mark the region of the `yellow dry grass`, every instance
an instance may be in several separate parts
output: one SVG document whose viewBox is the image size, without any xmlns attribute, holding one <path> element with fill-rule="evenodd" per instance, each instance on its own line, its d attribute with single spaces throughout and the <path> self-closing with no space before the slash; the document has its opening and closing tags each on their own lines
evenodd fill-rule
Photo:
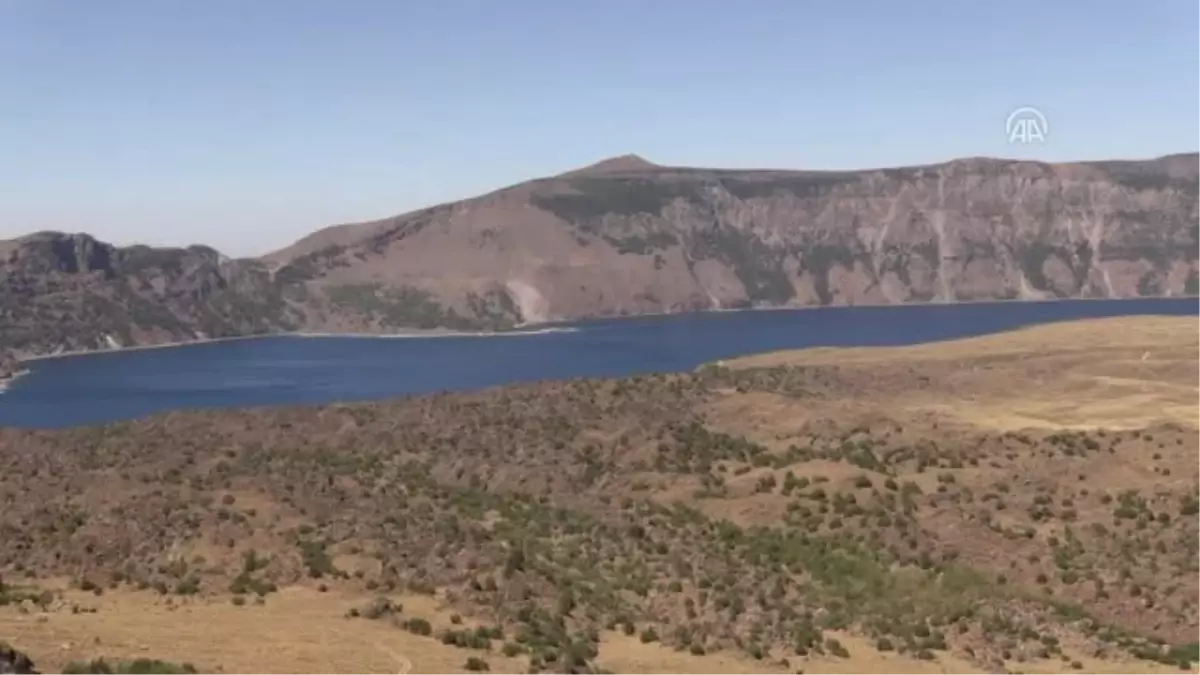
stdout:
<svg viewBox="0 0 1200 675">
<path fill-rule="evenodd" d="M 819 365 L 865 363 L 897 360 L 948 360 L 1005 354 L 1043 353 L 1049 351 L 1085 351 L 1173 346 L 1193 347 L 1192 359 L 1196 357 L 1195 348 L 1200 347 L 1200 321 L 1190 317 L 1142 316 L 1068 321 L 1024 328 L 998 334 L 911 346 L 893 347 L 819 348 L 781 351 L 754 355 L 724 361 L 726 367 L 764 367 L 784 365 Z"/>
<path fill-rule="evenodd" d="M 360 607 L 371 598 L 334 589 L 324 594 L 310 587 L 292 587 L 270 596 L 265 605 L 232 606 L 227 599 L 166 599 L 150 592 L 119 591 L 97 597 L 87 593 L 67 591 L 64 605 L 49 612 L 8 607 L 0 608 L 0 634 L 30 654 L 43 672 L 57 671 L 71 661 L 95 658 L 157 658 L 194 664 L 202 672 L 302 673 L 307 672 L 416 673 L 463 672 L 468 655 L 485 659 L 493 672 L 525 672 L 526 660 L 505 658 L 495 651 L 468 650 L 444 645 L 436 638 L 437 629 L 449 627 L 448 614 L 436 599 L 425 596 L 396 597 L 404 604 L 404 616 L 425 618 L 435 625 L 434 637 L 415 636 L 385 620 L 348 619 L 343 615 L 352 607 Z M 618 673 L 786 673 L 801 670 L 808 673 L 982 673 L 967 660 L 942 652 L 935 660 L 925 661 L 891 652 L 878 652 L 867 639 L 852 634 L 828 632 L 849 650 L 850 658 L 802 657 L 780 652 L 758 661 L 737 651 L 720 651 L 700 656 L 611 631 L 601 635 L 599 666 Z M 1078 656 L 1086 672 L 1180 672 L 1156 663 L 1101 660 Z M 1046 660 L 1009 665 L 1015 672 L 1048 673 L 1075 671 L 1064 661 Z M 96 613 L 71 613 L 71 605 L 97 609 Z"/>
<path fill-rule="evenodd" d="M 1008 430 L 1027 428 L 1138 428 L 1169 421 L 1198 428 L 1200 325 L 1195 318 L 1150 316 L 1077 321 L 1033 327 L 995 335 L 907 347 L 871 348 L 823 348 L 787 351 L 745 357 L 724 362 L 728 368 L 835 365 L 867 372 L 873 367 L 899 367 L 941 369 L 931 391 L 882 391 L 874 405 L 882 405 L 892 413 L 924 414 L 981 427 Z"/>
<path fill-rule="evenodd" d="M 110 659 L 154 658 L 194 664 L 201 672 L 301 673 L 305 672 L 412 673 L 462 672 L 468 656 L 485 658 L 493 671 L 522 672 L 528 667 L 524 660 L 505 658 L 498 653 L 444 646 L 436 637 L 439 629 L 451 627 L 447 613 L 435 599 L 424 596 L 395 597 L 404 605 L 403 617 L 423 617 L 434 625 L 433 637 L 416 636 L 386 620 L 349 619 L 344 616 L 350 608 L 363 606 L 372 598 L 331 589 L 326 594 L 309 587 L 289 587 L 269 596 L 264 605 L 233 606 L 228 598 L 168 600 L 150 591 L 114 591 L 99 597 L 86 593 L 67 591 L 67 606 L 44 613 L 36 609 L 26 612 L 14 606 L 0 608 L 0 634 L 29 654 L 42 672 L 59 671 L 67 662 L 104 656 Z M 96 613 L 71 613 L 69 603 L 96 608 Z"/>
<path fill-rule="evenodd" d="M 850 658 L 790 658 L 791 671 L 780 667 L 777 655 L 774 662 L 758 662 L 730 653 L 715 653 L 700 657 L 657 644 L 642 644 L 636 638 L 616 637 L 607 638 L 598 663 L 618 674 L 707 675 L 738 675 L 779 674 L 803 670 L 805 675 L 987 675 L 990 671 L 954 656 L 944 653 L 933 662 L 923 661 L 889 652 L 878 652 L 867 640 L 851 635 L 828 633 L 837 637 L 850 653 Z M 1011 664 L 1010 670 L 1021 671 L 1027 675 L 1065 675 L 1069 673 L 1086 673 L 1096 675 L 1162 675 L 1168 673 L 1178 673 L 1178 669 L 1155 663 L 1135 661 L 1098 661 L 1092 658 L 1078 657 L 1082 669 L 1073 669 L 1069 662 L 1052 660 Z"/>
</svg>

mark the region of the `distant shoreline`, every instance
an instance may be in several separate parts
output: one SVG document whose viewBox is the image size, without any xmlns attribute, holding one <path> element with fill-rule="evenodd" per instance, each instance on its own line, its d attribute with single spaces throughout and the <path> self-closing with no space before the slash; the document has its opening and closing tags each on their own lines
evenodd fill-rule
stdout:
<svg viewBox="0 0 1200 675">
<path fill-rule="evenodd" d="M 27 363 L 61 358 L 193 346 L 215 343 L 280 338 L 348 338 L 371 339 L 415 339 L 523 336 L 542 334 L 576 332 L 577 328 L 566 326 L 548 326 L 544 328 L 515 329 L 498 331 L 460 331 L 436 329 L 393 333 L 349 332 L 288 332 L 206 338 L 141 345 L 122 346 L 114 348 L 69 350 L 48 354 L 34 355 L 18 359 L 18 363 Z M 0 377 L 0 391 L 18 376 L 28 373 L 28 368 L 13 374 L 6 379 Z"/>
<path fill-rule="evenodd" d="M 768 312 L 810 310 L 830 310 L 860 308 L 896 308 L 936 306 L 989 305 L 1025 304 L 1051 304 L 1067 302 L 1115 302 L 1195 300 L 1200 301 L 1200 295 L 1112 297 L 1025 298 L 939 301 L 889 303 L 868 303 L 841 305 L 783 305 L 692 309 L 676 312 L 668 311 L 621 315 L 598 316 L 571 320 L 571 324 L 592 321 L 630 319 L 687 315 L 692 314 L 716 314 L 746 312 Z"/>
<path fill-rule="evenodd" d="M 190 346 L 214 343 L 287 337 L 305 339 L 316 338 L 401 339 L 482 337 L 505 337 L 577 332 L 580 328 L 569 324 L 647 318 L 684 316 L 691 314 L 720 314 L 750 312 L 771 312 L 865 308 L 979 305 L 1044 304 L 1085 301 L 1096 302 L 1124 302 L 1174 300 L 1200 300 L 1200 295 L 1115 298 L 1049 298 L 972 300 L 945 302 L 889 303 L 872 303 L 848 305 L 810 305 L 693 309 L 675 312 L 668 311 L 621 315 L 599 316 L 524 324 L 514 329 L 486 331 L 462 331 L 447 329 L 413 329 L 397 333 L 373 332 L 312 332 L 300 331 L 197 339 L 111 348 L 70 350 L 49 354 L 34 355 L 17 359 L 19 364 L 60 358 Z M 0 379 L 0 391 L 3 391 L 21 376 L 30 373 L 29 369 L 22 369 Z"/>
<path fill-rule="evenodd" d="M 5 391 L 20 378 L 30 373 L 30 369 L 22 369 L 0 378 L 0 394 Z"/>
<path fill-rule="evenodd" d="M 497 331 L 479 331 L 475 332 L 459 331 L 412 333 L 342 333 L 320 332 L 303 332 L 266 335 L 261 337 L 334 338 L 400 339 L 442 338 L 461 337 L 497 337 L 526 336 L 544 334 L 577 332 L 579 328 L 568 326 L 550 326 L 543 328 L 516 329 Z"/>
<path fill-rule="evenodd" d="M 18 359 L 19 364 L 67 357 L 159 349 L 214 343 L 248 340 L 270 337 L 277 337 L 283 334 L 263 334 L 261 335 L 231 336 L 212 338 L 206 338 L 141 345 L 134 345 L 111 348 L 88 349 L 66 350 L 49 354 L 42 354 L 25 357 Z"/>
</svg>

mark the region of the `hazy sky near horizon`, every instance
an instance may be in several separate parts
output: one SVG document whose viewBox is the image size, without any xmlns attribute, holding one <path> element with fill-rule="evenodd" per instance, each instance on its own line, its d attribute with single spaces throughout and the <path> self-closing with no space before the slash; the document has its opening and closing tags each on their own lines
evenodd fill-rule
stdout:
<svg viewBox="0 0 1200 675">
<path fill-rule="evenodd" d="M 1059 160 L 1151 157 L 1200 148 L 1200 7 L 1195 0 L 1008 0 L 1004 1 L 912 0 L 204 0 L 0 0 L 0 238 L 46 229 L 86 231 L 116 243 L 210 244 L 232 255 L 265 254 L 325 225 L 388 216 L 631 152 L 663 164 L 740 167 L 853 168 L 902 165 L 981 155 Z M 1036 106 L 1050 122 L 1044 145 L 1009 145 L 1004 119 L 1019 106 Z"/>
</svg>

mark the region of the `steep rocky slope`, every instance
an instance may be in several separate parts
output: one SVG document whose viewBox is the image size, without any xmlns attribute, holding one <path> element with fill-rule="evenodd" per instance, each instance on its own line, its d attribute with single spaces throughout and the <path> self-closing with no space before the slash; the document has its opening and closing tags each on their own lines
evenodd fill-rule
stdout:
<svg viewBox="0 0 1200 675">
<path fill-rule="evenodd" d="M 275 284 L 265 266 L 259 262 L 228 260 L 212 249 L 196 245 L 185 249 L 158 249 L 142 246 L 118 248 L 85 235 L 44 232 L 0 244 L 0 344 L 10 357 L 251 334 L 299 327 L 301 315 L 291 308 L 283 286 Z"/>
<path fill-rule="evenodd" d="M 0 349 L 11 356 L 285 330 L 382 331 L 415 328 L 478 329 L 585 317 L 722 308 L 1082 297 L 1165 296 L 1197 293 L 1198 156 L 1193 153 L 1150 160 L 1054 164 L 975 158 L 928 166 L 844 172 L 714 170 L 657 166 L 633 155 L 385 220 L 327 228 L 260 260 L 227 260 L 205 246 L 184 249 L 116 248 L 82 235 L 43 233 L 0 244 Z"/>
<path fill-rule="evenodd" d="M 1191 153 L 1142 162 L 1112 162 L 1055 165 L 990 159 L 966 159 L 933 166 L 851 172 L 730 171 L 661 167 L 630 157 L 382 221 L 323 230 L 268 258 L 319 295 L 353 314 L 372 306 L 384 317 L 393 300 L 427 293 L 442 306 L 473 319 L 483 316 L 525 322 L 608 315 L 767 305 L 826 305 L 1033 298 L 1159 296 L 1195 292 L 1197 263 L 1197 156 Z"/>
</svg>

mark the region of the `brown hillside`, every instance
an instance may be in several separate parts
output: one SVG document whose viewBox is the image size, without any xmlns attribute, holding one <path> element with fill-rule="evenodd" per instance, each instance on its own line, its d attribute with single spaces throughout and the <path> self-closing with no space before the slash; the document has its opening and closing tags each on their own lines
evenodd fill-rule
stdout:
<svg viewBox="0 0 1200 675">
<path fill-rule="evenodd" d="M 902 349 L 814 351 L 746 358 L 683 375 L 550 383 L 358 405 L 171 414 L 103 427 L 47 432 L 0 430 L 0 458 L 9 479 L 0 483 L 0 635 L 46 669 L 77 659 L 155 657 L 233 672 L 430 672 L 468 669 L 649 672 L 1135 672 L 1195 670 L 1198 621 L 1198 342 L 1195 318 L 1141 318 L 1055 325 L 986 338 Z"/>
<path fill-rule="evenodd" d="M 396 288 L 423 289 L 445 307 L 470 315 L 482 304 L 468 298 L 495 299 L 489 311 L 514 322 L 759 305 L 853 304 L 1053 297 L 1122 297 L 1196 293 L 1196 155 L 1180 155 L 1142 162 L 1102 162 L 1053 165 L 976 157 L 930 166 L 844 172 L 742 171 L 656 166 L 636 156 L 619 157 L 555 177 L 527 182 L 475 198 L 381 221 L 323 231 L 268 258 L 275 263 L 298 265 L 314 294 L 333 292 L 336 303 L 354 305 L 353 288 L 384 298 Z"/>
</svg>

